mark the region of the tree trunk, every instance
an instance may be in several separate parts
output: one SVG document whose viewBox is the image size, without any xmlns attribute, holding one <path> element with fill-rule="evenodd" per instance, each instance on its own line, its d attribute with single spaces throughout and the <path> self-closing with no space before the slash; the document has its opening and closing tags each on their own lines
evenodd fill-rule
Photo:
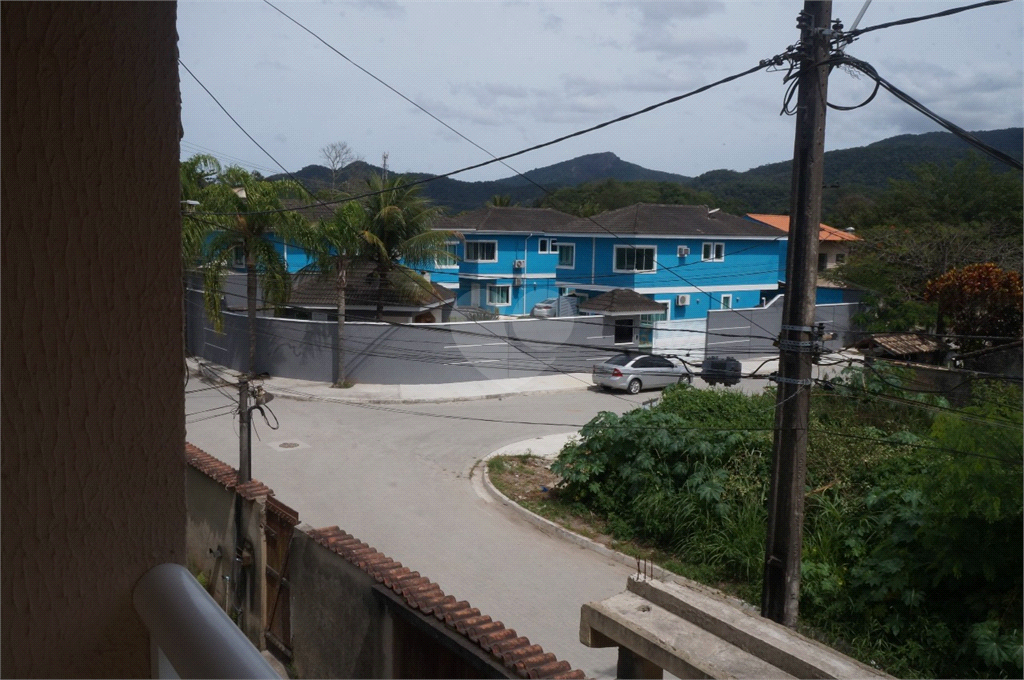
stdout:
<svg viewBox="0 0 1024 680">
<path fill-rule="evenodd" d="M 250 345 L 249 350 L 248 373 L 251 376 L 255 374 L 256 358 L 256 308 L 257 286 L 256 269 L 254 260 L 247 247 L 246 252 L 247 286 L 247 316 Z"/>
<path fill-rule="evenodd" d="M 382 296 L 382 292 L 386 275 L 386 271 L 382 268 L 378 268 L 376 276 L 377 281 L 376 300 L 377 307 L 376 310 L 376 321 L 383 321 L 383 313 L 384 305 Z"/>
<path fill-rule="evenodd" d="M 347 382 L 347 377 L 345 363 L 345 321 L 347 282 L 347 269 L 348 263 L 347 259 L 338 260 L 336 279 L 337 305 L 337 334 L 336 357 L 338 367 L 336 387 L 344 387 Z"/>
</svg>

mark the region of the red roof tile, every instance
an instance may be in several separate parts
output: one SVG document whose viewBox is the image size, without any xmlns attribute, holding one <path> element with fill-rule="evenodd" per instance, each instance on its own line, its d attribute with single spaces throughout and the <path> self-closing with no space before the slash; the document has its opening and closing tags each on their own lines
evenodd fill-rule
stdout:
<svg viewBox="0 0 1024 680">
<path fill-rule="evenodd" d="M 515 630 L 505 628 L 504 624 L 485 615 L 465 601 L 457 601 L 454 596 L 446 595 L 437 584 L 387 557 L 335 526 L 310 531 L 309 536 L 325 547 L 338 554 L 404 598 L 410 608 L 444 621 L 446 626 L 476 644 L 523 678 L 584 678 L 585 674 L 579 670 L 572 670 L 568 662 L 558 661 L 554 654 L 544 652 L 541 646 L 531 644 L 528 638 L 518 636 Z"/>
<path fill-rule="evenodd" d="M 830 226 L 820 222 L 819 229 L 819 241 L 856 241 L 861 239 L 853 234 Z M 786 215 L 762 214 L 747 214 L 747 217 L 753 220 L 767 224 L 775 228 L 788 233 L 790 224 L 790 216 Z"/>
<path fill-rule="evenodd" d="M 274 496 L 274 492 L 264 484 L 254 479 L 240 485 L 238 483 L 238 473 L 236 469 L 205 452 L 192 444 L 186 442 L 185 453 L 187 463 L 228 489 L 235 489 L 239 495 L 250 500 L 262 497 Z"/>
</svg>

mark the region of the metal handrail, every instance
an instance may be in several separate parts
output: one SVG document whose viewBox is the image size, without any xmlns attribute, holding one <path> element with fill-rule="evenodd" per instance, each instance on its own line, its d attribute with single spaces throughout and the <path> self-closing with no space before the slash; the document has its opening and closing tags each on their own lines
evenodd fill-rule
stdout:
<svg viewBox="0 0 1024 680">
<path fill-rule="evenodd" d="M 165 563 L 152 568 L 138 582 L 133 591 L 134 607 L 148 629 L 154 645 L 154 655 L 162 653 L 180 678 L 247 678 L 276 679 L 281 678 L 245 635 L 220 608 L 210 595 L 181 564 Z M 154 672 L 158 665 L 155 659 Z"/>
</svg>

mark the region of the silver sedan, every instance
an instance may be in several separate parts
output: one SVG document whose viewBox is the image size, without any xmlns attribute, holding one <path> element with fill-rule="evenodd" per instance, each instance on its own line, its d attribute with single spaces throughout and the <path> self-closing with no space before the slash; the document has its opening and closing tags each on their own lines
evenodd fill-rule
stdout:
<svg viewBox="0 0 1024 680">
<path fill-rule="evenodd" d="M 692 374 L 685 364 L 677 364 L 665 357 L 645 354 L 619 354 L 600 364 L 594 364 L 592 371 L 592 382 L 604 389 L 620 389 L 636 395 L 641 389 L 662 387 L 681 382 L 692 383 Z"/>
</svg>

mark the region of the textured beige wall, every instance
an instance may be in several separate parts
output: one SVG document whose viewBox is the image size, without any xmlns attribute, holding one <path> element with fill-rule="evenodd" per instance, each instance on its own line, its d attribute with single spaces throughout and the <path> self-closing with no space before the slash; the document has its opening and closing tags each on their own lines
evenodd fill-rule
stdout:
<svg viewBox="0 0 1024 680">
<path fill-rule="evenodd" d="M 185 561 L 184 437 L 177 165 L 179 121 L 175 3 L 5 3 L 0 7 L 2 91 L 2 194 L 0 198 L 2 302 L 2 624 L 2 673 L 4 677 L 149 676 L 149 638 L 131 606 L 131 590 L 137 579 L 156 563 Z"/>
</svg>

